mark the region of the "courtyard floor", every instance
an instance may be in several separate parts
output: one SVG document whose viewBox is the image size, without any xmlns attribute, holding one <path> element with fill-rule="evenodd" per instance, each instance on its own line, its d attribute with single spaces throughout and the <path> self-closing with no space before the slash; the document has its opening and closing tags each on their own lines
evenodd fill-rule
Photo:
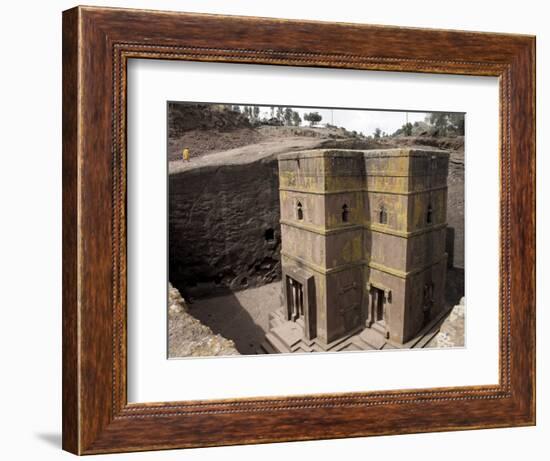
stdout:
<svg viewBox="0 0 550 461">
<path fill-rule="evenodd" d="M 189 313 L 211 328 L 213 332 L 234 341 L 237 349 L 242 354 L 256 354 L 265 338 L 266 333 L 269 327 L 269 314 L 283 305 L 281 281 L 259 287 L 247 289 L 216 297 L 196 299 L 189 306 Z"/>
</svg>

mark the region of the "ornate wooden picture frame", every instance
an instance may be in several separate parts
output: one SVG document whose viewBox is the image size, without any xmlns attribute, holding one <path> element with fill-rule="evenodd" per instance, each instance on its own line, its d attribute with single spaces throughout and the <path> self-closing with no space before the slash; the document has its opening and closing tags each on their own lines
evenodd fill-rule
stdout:
<svg viewBox="0 0 550 461">
<path fill-rule="evenodd" d="M 535 38 L 530 36 L 400 28 L 394 27 L 86 7 L 79 7 L 63 12 L 63 449 L 78 454 L 85 454 L 209 446 L 531 425 L 535 424 Z M 500 280 L 499 385 L 259 398 L 137 404 L 127 402 L 126 287 L 126 65 L 131 58 L 263 64 L 499 77 L 500 95 Z"/>
</svg>

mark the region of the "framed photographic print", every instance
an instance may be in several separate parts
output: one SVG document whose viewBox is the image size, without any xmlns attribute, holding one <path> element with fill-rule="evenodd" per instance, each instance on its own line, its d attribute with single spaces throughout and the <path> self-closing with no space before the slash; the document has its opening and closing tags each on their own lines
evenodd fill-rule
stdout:
<svg viewBox="0 0 550 461">
<path fill-rule="evenodd" d="M 63 13 L 63 448 L 83 454 L 531 425 L 535 417 L 535 38 L 528 36 L 87 7 L 77 7 Z"/>
</svg>

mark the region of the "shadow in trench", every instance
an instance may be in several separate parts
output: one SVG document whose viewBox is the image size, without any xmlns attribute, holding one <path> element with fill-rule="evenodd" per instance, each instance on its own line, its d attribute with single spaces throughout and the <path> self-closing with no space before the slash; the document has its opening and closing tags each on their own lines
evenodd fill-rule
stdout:
<svg viewBox="0 0 550 461">
<path fill-rule="evenodd" d="M 228 339 L 233 340 L 238 351 L 244 355 L 256 354 L 265 336 L 266 331 L 257 323 L 261 323 L 267 326 L 269 312 L 264 312 L 262 308 L 262 302 L 259 298 L 256 307 L 245 309 L 233 293 L 211 298 L 195 299 L 190 306 L 189 313 L 211 329 L 214 333 L 219 334 Z"/>
<path fill-rule="evenodd" d="M 458 305 L 460 300 L 464 295 L 465 291 L 464 278 L 464 269 L 454 267 L 450 268 L 447 268 L 446 280 L 445 299 L 447 305 L 452 306 Z"/>
</svg>

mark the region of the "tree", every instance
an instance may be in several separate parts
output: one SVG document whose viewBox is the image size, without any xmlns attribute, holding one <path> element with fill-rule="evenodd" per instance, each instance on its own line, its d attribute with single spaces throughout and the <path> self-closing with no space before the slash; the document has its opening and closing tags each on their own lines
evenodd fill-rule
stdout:
<svg viewBox="0 0 550 461">
<path fill-rule="evenodd" d="M 412 136 L 413 126 L 414 125 L 409 122 L 408 122 L 404 124 L 391 135 L 393 136 Z M 417 125 L 416 121 L 414 126 L 418 126 Z"/>
<path fill-rule="evenodd" d="M 257 121 L 259 118 L 260 110 L 259 106 L 254 106 L 253 109 L 253 117 L 254 121 Z"/>
<path fill-rule="evenodd" d="M 283 110 L 283 108 L 281 107 L 277 107 L 276 116 L 277 119 L 282 122 L 284 121 Z"/>
<path fill-rule="evenodd" d="M 316 123 L 318 123 L 322 120 L 322 116 L 317 112 L 313 112 L 305 114 L 304 115 L 304 120 L 308 121 L 310 122 L 310 126 L 312 126 Z"/>
<path fill-rule="evenodd" d="M 449 114 L 449 120 L 452 130 L 455 134 L 460 136 L 464 136 L 465 132 L 465 119 L 464 114 L 460 113 L 451 113 L 453 114 Z"/>
<path fill-rule="evenodd" d="M 450 134 L 459 135 L 464 135 L 464 114 L 456 113 L 432 113 L 427 115 L 425 121 L 436 129 L 435 136 L 446 136 Z"/>
<path fill-rule="evenodd" d="M 298 112 L 294 111 L 293 110 L 292 117 L 292 122 L 294 126 L 300 126 L 302 120 Z"/>
<path fill-rule="evenodd" d="M 288 107 L 287 106 L 284 110 L 284 114 L 283 115 L 285 123 L 285 125 L 291 125 L 292 119 L 292 115 L 293 111 L 292 108 Z"/>
<path fill-rule="evenodd" d="M 374 131 L 373 135 L 375 139 L 379 139 L 381 137 L 382 131 L 380 128 L 376 128 Z"/>
<path fill-rule="evenodd" d="M 436 135 L 443 136 L 447 135 L 449 120 L 449 114 L 445 113 L 430 113 L 426 118 L 426 122 L 436 128 Z"/>
</svg>

